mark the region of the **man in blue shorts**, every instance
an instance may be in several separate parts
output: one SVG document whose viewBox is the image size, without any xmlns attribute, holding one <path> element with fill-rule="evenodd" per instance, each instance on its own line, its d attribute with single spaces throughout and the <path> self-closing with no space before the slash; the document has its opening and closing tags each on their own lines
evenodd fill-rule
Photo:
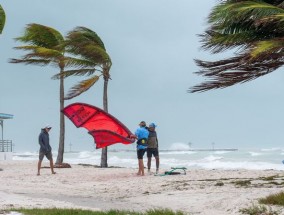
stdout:
<svg viewBox="0 0 284 215">
<path fill-rule="evenodd" d="M 39 154 L 38 168 L 38 172 L 37 175 L 40 175 L 40 171 L 43 158 L 44 158 L 45 155 L 46 157 L 50 162 L 50 166 L 52 174 L 55 174 L 53 167 L 52 149 L 49 143 L 49 132 L 51 128 L 51 126 L 47 125 L 45 127 L 41 129 L 41 132 L 39 136 L 39 143 L 40 147 Z"/>
<path fill-rule="evenodd" d="M 145 121 L 141 121 L 139 125 L 139 127 L 135 132 L 135 137 L 137 140 L 137 153 L 138 163 L 139 169 L 137 175 L 145 176 L 144 175 L 144 168 L 143 157 L 146 151 L 147 147 L 147 143 L 149 132 L 146 127 L 146 125 Z"/>
<path fill-rule="evenodd" d="M 150 173 L 151 165 L 152 154 L 155 158 L 156 162 L 156 174 L 158 174 L 159 170 L 159 158 L 158 143 L 157 134 L 155 130 L 156 126 L 156 124 L 154 123 L 150 123 L 148 128 L 149 132 L 148 140 L 147 155 L 148 160 L 147 165 L 148 169 L 148 173 Z"/>
</svg>

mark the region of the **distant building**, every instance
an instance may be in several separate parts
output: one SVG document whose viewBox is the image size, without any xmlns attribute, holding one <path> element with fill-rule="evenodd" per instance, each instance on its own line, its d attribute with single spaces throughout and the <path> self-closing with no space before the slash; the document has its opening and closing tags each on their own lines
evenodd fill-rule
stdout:
<svg viewBox="0 0 284 215">
<path fill-rule="evenodd" d="M 12 156 L 13 148 L 12 140 L 4 140 L 4 120 L 8 119 L 12 119 L 13 117 L 13 115 L 9 114 L 0 113 L 0 122 L 1 128 L 2 134 L 1 132 L 0 147 L 0 160 L 12 160 Z"/>
</svg>

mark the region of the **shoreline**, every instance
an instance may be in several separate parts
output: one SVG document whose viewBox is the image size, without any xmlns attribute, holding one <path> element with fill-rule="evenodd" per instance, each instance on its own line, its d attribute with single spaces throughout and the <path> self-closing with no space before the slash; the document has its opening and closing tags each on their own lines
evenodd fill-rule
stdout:
<svg viewBox="0 0 284 215">
<path fill-rule="evenodd" d="M 0 193 L 0 210 L 23 207 L 26 208 L 77 208 L 95 210 L 108 210 L 113 209 L 143 211 L 156 208 L 168 208 L 175 211 L 179 210 L 193 214 L 216 214 L 220 215 L 224 214 L 240 214 L 238 209 L 250 207 L 253 204 L 257 204 L 257 199 L 283 191 L 283 185 L 278 185 L 274 182 L 284 180 L 284 176 L 283 171 L 273 170 L 225 170 L 213 169 L 209 170 L 199 169 L 187 169 L 187 175 L 181 175 L 155 176 L 154 175 L 136 176 L 137 168 L 99 168 L 87 165 L 71 165 L 71 168 L 55 168 L 56 174 L 52 175 L 49 168 L 41 168 L 41 176 L 36 176 L 36 171 L 37 162 L 33 161 L 0 161 L 1 174 L 0 181 L 1 186 Z M 242 181 L 251 181 L 245 186 L 237 184 Z M 43 166 L 48 166 L 48 162 L 44 159 Z M 161 169 L 160 174 L 167 170 Z M 268 178 L 274 178 L 270 182 Z"/>
</svg>

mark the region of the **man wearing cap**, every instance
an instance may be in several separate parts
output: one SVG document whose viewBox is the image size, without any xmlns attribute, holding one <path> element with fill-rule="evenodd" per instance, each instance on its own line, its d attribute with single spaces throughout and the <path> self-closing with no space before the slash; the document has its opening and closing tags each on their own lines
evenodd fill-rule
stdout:
<svg viewBox="0 0 284 215">
<path fill-rule="evenodd" d="M 45 155 L 46 157 L 50 162 L 50 166 L 52 174 L 55 174 L 53 167 L 52 149 L 49 143 L 49 132 L 51 128 L 51 126 L 47 125 L 41 129 L 41 132 L 39 136 L 39 143 L 40 147 L 39 154 L 38 168 L 38 172 L 37 175 L 40 175 L 40 171 L 43 158 L 44 158 Z"/>
<path fill-rule="evenodd" d="M 154 123 L 150 123 L 148 128 L 149 132 L 148 140 L 147 155 L 148 160 L 147 165 L 148 169 L 148 173 L 150 173 L 151 165 L 152 154 L 155 158 L 156 162 L 156 174 L 158 174 L 159 170 L 159 158 L 158 143 L 157 134 L 155 130 L 155 128 L 158 126 Z"/>
<path fill-rule="evenodd" d="M 141 121 L 139 124 L 139 128 L 135 131 L 135 137 L 137 140 L 137 153 L 138 163 L 139 169 L 137 175 L 145 176 L 144 175 L 144 168 L 143 157 L 146 151 L 147 147 L 147 141 L 149 133 L 149 131 L 147 130 L 145 121 Z"/>
</svg>

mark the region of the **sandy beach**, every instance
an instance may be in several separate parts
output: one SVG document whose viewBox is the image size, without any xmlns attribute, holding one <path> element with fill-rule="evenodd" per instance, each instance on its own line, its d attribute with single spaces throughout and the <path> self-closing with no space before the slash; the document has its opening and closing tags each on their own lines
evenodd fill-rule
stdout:
<svg viewBox="0 0 284 215">
<path fill-rule="evenodd" d="M 284 190 L 282 185 L 277 185 L 263 177 L 275 176 L 273 182 L 282 181 L 284 178 L 284 173 L 280 171 L 268 170 L 200 170 L 188 169 L 186 175 L 155 176 L 152 174 L 147 174 L 143 177 L 136 175 L 137 169 L 131 168 L 111 168 L 103 169 L 92 166 L 74 165 L 70 168 L 63 169 L 55 168 L 57 174 L 52 175 L 49 168 L 42 168 L 40 177 L 36 175 L 36 167 L 37 163 L 34 161 L 1 161 L 0 166 L 2 170 L 0 180 L 1 187 L 0 192 L 0 210 L 23 207 L 28 208 L 78 208 L 96 210 L 123 209 L 141 211 L 156 208 L 168 208 L 174 210 L 180 210 L 193 214 L 214 214 L 218 215 L 227 214 L 240 214 L 239 209 L 248 207 L 256 204 L 258 199 Z M 238 185 L 238 182 L 250 180 L 250 184 L 244 186 Z M 43 161 L 43 167 L 48 167 L 48 163 Z"/>
</svg>

